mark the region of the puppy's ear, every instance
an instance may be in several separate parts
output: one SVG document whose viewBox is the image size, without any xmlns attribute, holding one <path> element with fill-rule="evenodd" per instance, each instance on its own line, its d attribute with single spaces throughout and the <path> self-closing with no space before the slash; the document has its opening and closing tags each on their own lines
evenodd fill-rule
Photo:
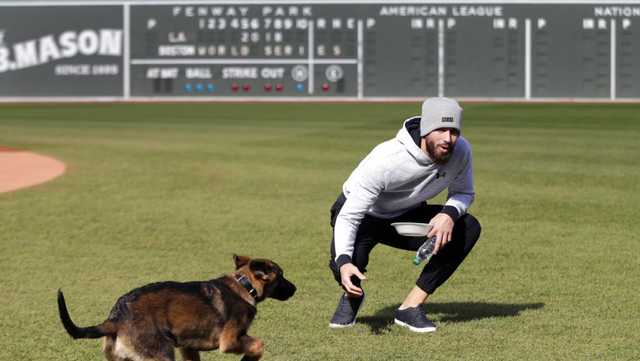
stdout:
<svg viewBox="0 0 640 361">
<path fill-rule="evenodd" d="M 234 253 L 233 257 L 236 268 L 237 269 L 238 269 L 246 265 L 251 261 L 250 257 L 244 256 L 242 256 L 236 255 Z"/>
</svg>

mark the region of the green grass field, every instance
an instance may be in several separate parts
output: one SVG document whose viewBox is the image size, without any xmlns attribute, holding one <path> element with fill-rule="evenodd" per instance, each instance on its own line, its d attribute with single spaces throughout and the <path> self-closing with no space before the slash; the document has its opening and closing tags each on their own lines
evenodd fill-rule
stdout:
<svg viewBox="0 0 640 361">
<path fill-rule="evenodd" d="M 640 105 L 465 104 L 464 134 L 473 144 L 477 199 L 470 210 L 484 226 L 476 248 L 449 281 L 432 296 L 425 309 L 440 327 L 434 335 L 417 335 L 393 325 L 393 312 L 413 285 L 420 269 L 411 264 L 412 254 L 382 246 L 374 249 L 365 286 L 368 298 L 355 328 L 331 331 L 327 326 L 340 292 L 327 267 L 330 233 L 328 210 L 354 166 L 375 144 L 394 136 L 403 119 L 418 112 L 417 104 L 170 104 L 0 105 L 0 145 L 50 155 L 67 163 L 67 174 L 51 182 L 0 196 L 0 360 L 103 360 L 98 340 L 71 340 L 57 319 L 56 289 L 63 288 L 73 321 L 85 327 L 102 321 L 119 295 L 148 282 L 167 280 L 185 281 L 210 279 L 232 270 L 232 253 L 274 258 L 298 287 L 298 293 L 288 302 L 269 300 L 261 304 L 250 333 L 266 342 L 265 360 L 640 360 L 640 308 L 638 304 L 640 268 Z M 240 357 L 213 352 L 203 353 L 203 360 L 234 360 Z"/>
</svg>

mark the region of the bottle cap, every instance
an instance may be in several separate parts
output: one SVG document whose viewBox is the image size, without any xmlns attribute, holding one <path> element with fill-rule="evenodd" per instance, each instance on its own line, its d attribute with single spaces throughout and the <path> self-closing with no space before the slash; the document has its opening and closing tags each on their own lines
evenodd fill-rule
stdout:
<svg viewBox="0 0 640 361">
<path fill-rule="evenodd" d="M 418 265 L 420 264 L 421 260 L 418 256 L 415 256 L 413 260 L 413 264 L 417 266 Z"/>
</svg>

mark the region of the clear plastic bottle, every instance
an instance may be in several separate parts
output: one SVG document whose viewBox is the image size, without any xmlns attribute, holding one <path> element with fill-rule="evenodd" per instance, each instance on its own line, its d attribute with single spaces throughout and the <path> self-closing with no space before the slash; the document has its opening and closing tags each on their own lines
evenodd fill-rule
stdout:
<svg viewBox="0 0 640 361">
<path fill-rule="evenodd" d="M 419 265 L 423 261 L 428 262 L 433 255 L 433 251 L 435 247 L 436 241 L 436 236 L 432 236 L 432 237 L 426 240 L 423 244 L 417 251 L 415 256 L 413 260 L 414 265 Z"/>
</svg>

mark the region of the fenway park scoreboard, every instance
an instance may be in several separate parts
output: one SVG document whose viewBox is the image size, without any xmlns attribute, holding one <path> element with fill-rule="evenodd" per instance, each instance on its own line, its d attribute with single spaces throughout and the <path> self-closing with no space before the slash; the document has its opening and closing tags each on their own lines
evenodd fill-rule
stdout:
<svg viewBox="0 0 640 361">
<path fill-rule="evenodd" d="M 640 3 L 636 1 L 605 3 L 601 1 L 405 2 L 393 1 L 201 1 L 106 1 L 0 1 L 0 100 L 31 99 L 231 99 L 395 99 L 440 96 L 489 99 L 600 99 L 611 100 L 640 99 Z"/>
</svg>

